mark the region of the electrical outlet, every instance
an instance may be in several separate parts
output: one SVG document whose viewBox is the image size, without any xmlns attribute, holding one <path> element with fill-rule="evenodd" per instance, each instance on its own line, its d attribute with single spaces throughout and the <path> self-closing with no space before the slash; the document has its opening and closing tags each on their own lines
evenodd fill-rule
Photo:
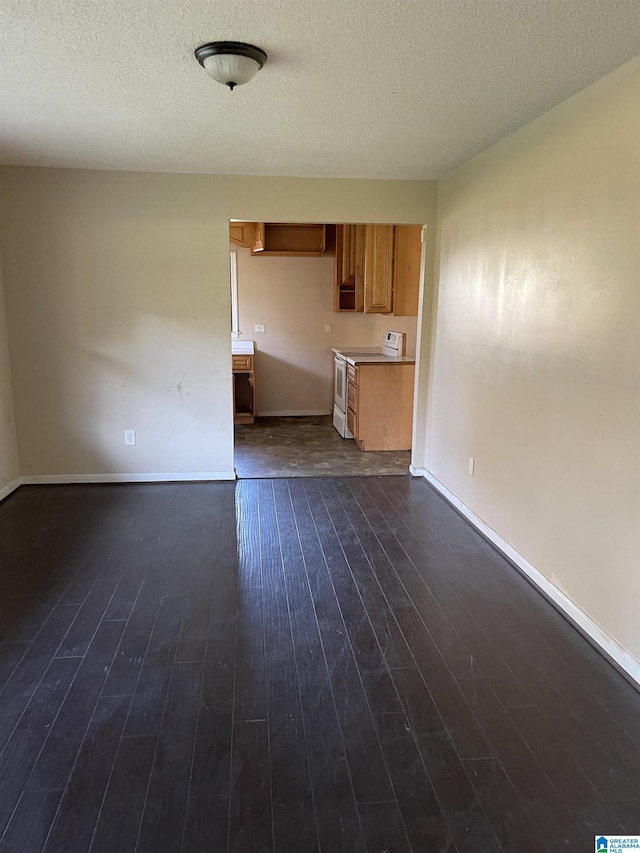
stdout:
<svg viewBox="0 0 640 853">
<path fill-rule="evenodd" d="M 255 333 L 262 334 L 266 333 L 266 325 L 257 323 L 255 325 Z"/>
<path fill-rule="evenodd" d="M 136 444 L 136 431 L 132 429 L 124 430 L 124 444 L 128 446 L 132 446 Z"/>
<path fill-rule="evenodd" d="M 331 334 L 332 330 L 332 328 L 331 324 L 324 324 L 324 332 L 327 334 Z"/>
<path fill-rule="evenodd" d="M 468 471 L 470 475 L 470 476 L 474 477 L 475 475 L 475 459 L 471 457 L 469 457 L 468 462 Z"/>
</svg>

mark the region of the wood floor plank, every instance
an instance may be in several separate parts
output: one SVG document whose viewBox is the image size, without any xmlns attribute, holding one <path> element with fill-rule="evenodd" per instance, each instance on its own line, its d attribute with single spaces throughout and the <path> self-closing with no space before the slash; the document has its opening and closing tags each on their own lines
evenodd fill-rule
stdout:
<svg viewBox="0 0 640 853">
<path fill-rule="evenodd" d="M 270 777 L 268 727 L 266 720 L 238 722 L 234 724 L 230 796 L 229 853 L 273 853 L 272 804 Z"/>
<path fill-rule="evenodd" d="M 36 638 L 14 669 L 0 693 L 0 704 L 2 711 L 0 718 L 0 750 L 6 744 L 15 726 L 30 700 L 42 677 L 50 664 L 56 649 L 76 614 L 78 608 L 74 606 L 68 607 L 63 606 L 55 608 Z"/>
<path fill-rule="evenodd" d="M 328 488 L 313 481 L 304 487 L 315 500 L 313 513 L 321 538 L 322 546 L 331 579 L 339 604 L 344 624 L 369 702 L 375 712 L 390 712 L 399 709 L 399 701 L 393 688 L 389 689 L 388 667 L 352 573 L 328 510 L 322 492 Z M 327 652 L 323 629 L 323 643 Z"/>
<path fill-rule="evenodd" d="M 526 811 L 518 795 L 498 760 L 494 759 L 476 759 L 463 762 L 497 838 L 504 850 L 512 850 L 521 853 L 536 853 L 547 848 L 546 839 L 541 838 L 536 825 Z"/>
<path fill-rule="evenodd" d="M 244 588 L 239 591 L 239 608 L 236 631 L 234 705 L 234 719 L 239 720 L 265 720 L 266 716 L 265 653 L 264 647 L 262 590 L 258 589 Z"/>
<path fill-rule="evenodd" d="M 4 835 L 0 841 L 0 853 L 38 853 L 42 850 L 47 838 L 62 795 L 61 791 L 41 791 L 37 792 L 23 792 Z"/>
<path fill-rule="evenodd" d="M 106 620 L 113 619 L 128 619 L 130 616 L 142 586 L 147 570 L 146 565 L 137 563 L 132 566 L 124 566 L 122 576 L 119 581 L 115 591 L 106 609 L 102 618 Z"/>
<path fill-rule="evenodd" d="M 452 833 L 446 821 L 416 743 L 407 716 L 402 713 L 376 715 L 375 720 L 383 750 L 407 836 L 414 851 L 433 850 L 449 853 L 455 849 Z"/>
<path fill-rule="evenodd" d="M 222 800 L 216 796 L 189 796 L 186 813 L 184 834 L 182 848 L 182 853 L 212 853 L 212 851 L 226 851 L 228 835 L 228 796 Z"/>
<path fill-rule="evenodd" d="M 300 691 L 314 800 L 320 849 L 348 853 L 363 853 L 365 846 L 352 783 L 331 691 L 327 684 L 301 686 Z"/>
<path fill-rule="evenodd" d="M 544 768 L 547 775 L 579 825 L 595 835 L 603 824 L 610 825 L 613 821 L 613 814 L 606 806 L 595 788 L 555 734 L 552 727 L 545 719 L 537 707 L 509 708 L 509 714 L 532 752 Z"/>
<path fill-rule="evenodd" d="M 147 577 L 143 583 L 141 590 L 128 620 L 114 661 L 109 671 L 103 692 L 105 696 L 120 695 L 134 695 L 138 679 L 153 627 L 166 585 L 166 578 Z"/>
<path fill-rule="evenodd" d="M 7 681 L 11 676 L 31 644 L 27 642 L 12 642 L 0 644 L 0 692 Z"/>
<path fill-rule="evenodd" d="M 215 557 L 210 554 L 200 560 L 195 567 L 186 601 L 180 634 L 175 656 L 176 662 L 203 661 L 205 656 L 215 575 L 214 569 Z"/>
<path fill-rule="evenodd" d="M 624 700 L 611 703 L 606 703 L 605 707 L 617 723 L 626 733 L 636 745 L 640 747 L 640 705 L 633 701 L 629 700 Z"/>
<path fill-rule="evenodd" d="M 76 853 L 86 853 L 91 843 L 96 822 L 111 773 L 129 705 L 130 697 L 110 697 L 99 700 L 62 798 L 45 847 L 45 853 L 67 853 L 72 850 Z"/>
<path fill-rule="evenodd" d="M 237 492 L 237 517 L 239 565 L 238 582 L 241 587 L 262 587 L 262 576 L 260 552 L 258 493 L 258 484 L 256 480 L 243 480 L 238 483 Z"/>
<path fill-rule="evenodd" d="M 154 735 L 159 732 L 175 658 L 186 602 L 186 598 L 164 598 L 161 602 L 147 648 L 134 694 L 125 728 L 124 735 L 137 737 Z"/>
<path fill-rule="evenodd" d="M 92 640 L 117 587 L 121 577 L 120 573 L 103 571 L 91 590 L 64 638 L 55 655 L 60 656 L 81 656 L 85 654 Z"/>
<path fill-rule="evenodd" d="M 286 588 L 273 491 L 273 484 L 269 481 L 260 481 L 258 485 L 260 558 L 262 574 L 262 593 L 264 628 L 264 651 L 266 658 L 280 660 L 293 657 L 293 644 Z"/>
<path fill-rule="evenodd" d="M 357 802 L 387 802 L 393 799 L 392 789 L 370 708 L 348 641 L 342 630 L 322 627 L 322 637 L 338 719 L 343 738 L 355 794 Z"/>
<path fill-rule="evenodd" d="M 224 502 L 218 537 L 218 542 L 213 570 L 214 576 L 214 584 L 211 603 L 210 621 L 217 621 L 226 622 L 236 617 L 238 607 L 239 563 L 237 545 L 237 523 L 240 499 L 235 492 L 235 485 L 231 483 L 220 484 L 224 494 Z"/>
<path fill-rule="evenodd" d="M 48 790 L 65 788 L 88 727 L 99 699 L 106 675 L 119 643 L 125 623 L 121 621 L 108 621 L 100 624 L 61 707 L 27 783 L 27 790 Z"/>
<path fill-rule="evenodd" d="M 163 849 L 180 851 L 182 844 L 187 805 L 191 763 L 195 736 L 202 675 L 202 662 L 178 663 L 173 667 L 165 711 L 155 753 L 136 849 L 136 853 L 155 853 Z"/>
<path fill-rule="evenodd" d="M 235 623 L 211 623 L 204 665 L 190 786 L 190 797 L 205 797 L 215 796 L 220 803 L 216 811 L 217 822 L 223 824 L 215 835 L 227 837 L 228 805 L 233 708 L 235 634 Z M 197 804 L 194 804 L 194 814 L 198 814 Z"/>
<path fill-rule="evenodd" d="M 584 838 L 573 816 L 561 798 L 515 725 L 485 680 L 481 678 L 460 680 L 462 688 L 484 729 L 497 757 L 527 808 L 528 813 L 546 839 L 555 839 L 556 850 L 573 846 L 578 849 L 584 844 Z"/>
<path fill-rule="evenodd" d="M 367 853 L 411 853 L 411 848 L 405 834 L 401 817 L 395 802 L 388 803 L 360 804 L 359 809 L 364 834 Z"/>
<path fill-rule="evenodd" d="M 493 753 L 481 728 L 438 648 L 427 631 L 414 608 L 397 608 L 396 617 L 406 640 L 412 650 L 419 671 L 432 696 L 435 705 L 458 753 L 463 758 L 475 758 L 492 757 Z"/>
<path fill-rule="evenodd" d="M 462 814 L 475 804 L 475 792 L 462 762 L 446 731 L 443 721 L 425 684 L 417 670 L 394 670 L 392 674 L 423 760 L 427 768 L 438 800 L 445 814 Z"/>
<path fill-rule="evenodd" d="M 292 643 L 299 683 L 317 683 L 328 680 L 318 625 L 297 530 L 289 489 L 286 480 L 274 484 L 274 494 L 278 531 L 289 613 Z"/>
<path fill-rule="evenodd" d="M 157 742 L 157 737 L 143 737 L 141 738 L 126 738 L 120 741 L 119 748 L 97 822 L 90 849 L 91 853 L 133 853 L 136 844 Z"/>
<path fill-rule="evenodd" d="M 610 808 L 614 813 L 617 819 L 616 828 L 616 833 L 627 834 L 637 834 L 638 822 L 638 817 L 640 814 L 640 798 L 611 803 Z"/>
<path fill-rule="evenodd" d="M 339 623 L 342 617 L 319 538 L 319 534 L 312 516 L 303 480 L 293 480 L 288 482 L 288 486 L 292 503 L 295 509 L 295 518 L 298 540 L 302 553 L 311 596 L 319 625 L 334 625 Z"/>
<path fill-rule="evenodd" d="M 38 757 L 41 748 L 57 715 L 78 668 L 79 661 L 75 659 L 56 659 L 51 662 L 9 741 L 0 754 L 0 834 L 3 833 L 25 788 L 25 784 Z"/>
<path fill-rule="evenodd" d="M 296 669 L 293 660 L 267 662 L 268 730 L 273 812 L 273 837 L 275 853 L 286 853 L 294 849 L 300 853 L 318 853 L 318 842 L 302 714 L 299 697 Z"/>
</svg>

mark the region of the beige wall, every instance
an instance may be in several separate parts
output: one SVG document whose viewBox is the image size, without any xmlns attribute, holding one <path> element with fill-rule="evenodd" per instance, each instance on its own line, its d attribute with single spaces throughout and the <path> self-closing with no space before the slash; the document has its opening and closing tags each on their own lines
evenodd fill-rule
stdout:
<svg viewBox="0 0 640 853">
<path fill-rule="evenodd" d="M 407 333 L 407 352 L 415 357 L 416 318 L 340 313 L 333 313 L 334 256 L 320 258 L 251 256 L 250 250 L 231 245 L 231 251 L 237 251 L 240 340 L 255 340 L 256 402 L 257 414 L 313 414 L 328 413 L 332 411 L 333 346 L 380 346 L 383 332 L 389 328 Z M 254 334 L 255 323 L 266 324 L 266 334 Z M 324 333 L 325 324 L 331 325 L 331 334 Z"/>
<path fill-rule="evenodd" d="M 432 182 L 294 179 L 125 173 L 7 167 L 0 174 L 4 213 L 1 232 L 17 426 L 23 476 L 166 474 L 228 476 L 233 472 L 233 445 L 230 349 L 228 219 L 304 221 L 361 221 L 436 224 L 436 185 Z M 137 446 L 124 447 L 123 429 L 137 429 Z"/>
<path fill-rule="evenodd" d="M 640 501 L 639 489 L 640 341 L 640 172 L 640 62 L 635 60 L 506 139 L 441 182 L 439 193 L 438 303 L 429 415 L 427 466 L 434 476 L 560 589 L 636 659 L 640 659 Z M 468 456 L 476 459 L 475 479 L 467 474 Z"/>
<path fill-rule="evenodd" d="M 2 496 L 4 488 L 19 476 L 19 467 L 16 437 L 8 338 L 6 318 L 4 292 L 1 265 L 0 266 L 0 496 Z"/>
</svg>

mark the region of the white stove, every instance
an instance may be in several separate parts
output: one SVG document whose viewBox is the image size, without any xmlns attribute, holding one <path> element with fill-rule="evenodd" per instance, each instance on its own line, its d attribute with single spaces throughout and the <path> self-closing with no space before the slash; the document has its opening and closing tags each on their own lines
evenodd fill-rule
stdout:
<svg viewBox="0 0 640 853">
<path fill-rule="evenodd" d="M 354 438 L 347 425 L 347 392 L 348 388 L 347 377 L 347 364 L 355 365 L 359 363 L 382 363 L 392 361 L 414 361 L 404 357 L 405 341 L 404 333 L 393 331 L 386 331 L 383 336 L 382 347 L 345 348 L 334 348 L 334 396 L 333 425 L 343 438 Z"/>
</svg>

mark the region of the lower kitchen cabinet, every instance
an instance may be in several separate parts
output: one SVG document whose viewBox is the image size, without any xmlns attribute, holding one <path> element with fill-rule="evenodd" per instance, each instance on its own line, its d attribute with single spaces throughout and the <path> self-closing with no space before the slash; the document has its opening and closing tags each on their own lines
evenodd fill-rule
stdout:
<svg viewBox="0 0 640 853">
<path fill-rule="evenodd" d="M 234 423 L 239 424 L 253 423 L 255 418 L 255 408 L 254 399 L 255 385 L 253 355 L 243 354 L 241 355 L 232 355 L 233 387 L 234 411 Z"/>
<path fill-rule="evenodd" d="M 371 363 L 348 367 L 348 399 L 347 424 L 361 450 L 411 450 L 415 364 L 410 363 L 394 364 L 386 363 Z"/>
</svg>

